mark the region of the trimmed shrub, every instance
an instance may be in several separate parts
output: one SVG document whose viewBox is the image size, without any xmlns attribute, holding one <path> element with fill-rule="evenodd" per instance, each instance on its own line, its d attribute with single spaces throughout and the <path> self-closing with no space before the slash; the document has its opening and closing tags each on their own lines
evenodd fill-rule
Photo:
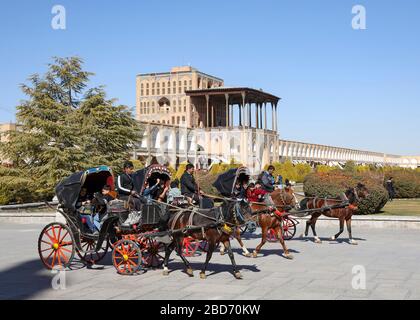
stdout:
<svg viewBox="0 0 420 320">
<path fill-rule="evenodd" d="M 357 214 L 368 214 L 377 213 L 381 210 L 388 200 L 388 194 L 382 184 L 382 178 L 371 173 L 353 173 L 348 171 L 338 170 L 337 170 L 326 173 L 312 173 L 305 178 L 304 185 L 304 191 L 306 196 L 328 197 L 336 197 L 349 188 L 354 187 L 360 182 L 366 185 L 369 191 L 369 196 L 359 202 Z"/>
<path fill-rule="evenodd" d="M 385 173 L 385 182 L 389 177 L 393 177 L 395 192 L 395 198 L 420 198 L 420 173 L 418 170 L 397 168 L 393 168 L 391 169 L 387 169 Z"/>
</svg>

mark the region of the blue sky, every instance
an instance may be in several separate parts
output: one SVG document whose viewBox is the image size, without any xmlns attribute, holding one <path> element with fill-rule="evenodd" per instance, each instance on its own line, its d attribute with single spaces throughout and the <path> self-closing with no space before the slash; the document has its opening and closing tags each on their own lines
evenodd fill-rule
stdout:
<svg viewBox="0 0 420 320">
<path fill-rule="evenodd" d="M 110 97 L 119 98 L 119 103 L 135 106 L 135 77 L 138 73 L 170 70 L 170 66 L 190 64 L 204 72 L 224 78 L 226 86 L 237 85 L 261 88 L 282 98 L 279 114 L 279 128 L 281 137 L 286 139 L 407 155 L 420 155 L 420 2 L 416 0 L 391 1 L 387 0 L 291 0 L 133 1 L 67 0 L 45 1 L 0 1 L 0 122 L 14 121 L 14 108 L 24 96 L 18 87 L 32 73 L 43 73 L 52 56 L 65 56 L 78 55 L 84 59 L 86 69 L 97 74 L 92 79 L 92 85 L 104 84 Z M 51 10 L 54 4 L 64 5 L 67 13 L 67 30 L 53 30 L 51 26 Z M 363 4 L 367 11 L 367 30 L 352 30 L 352 7 L 357 4 Z"/>
</svg>

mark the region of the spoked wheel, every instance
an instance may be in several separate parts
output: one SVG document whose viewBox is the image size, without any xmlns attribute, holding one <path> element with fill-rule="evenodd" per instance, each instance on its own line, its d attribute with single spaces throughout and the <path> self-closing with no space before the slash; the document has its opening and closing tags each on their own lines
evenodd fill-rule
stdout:
<svg viewBox="0 0 420 320">
<path fill-rule="evenodd" d="M 196 255 L 197 251 L 200 247 L 202 242 L 198 241 L 191 237 L 185 237 L 183 241 L 183 255 L 187 257 L 191 257 L 195 255 Z"/>
<path fill-rule="evenodd" d="M 284 218 L 283 223 L 283 236 L 284 240 L 289 240 L 293 238 L 296 233 L 296 224 L 293 220 L 288 218 Z"/>
<path fill-rule="evenodd" d="M 148 237 L 140 239 L 140 246 L 142 254 L 142 265 L 146 268 L 156 268 L 160 267 L 163 263 L 164 259 L 162 253 L 164 249 L 164 245 L 161 243 Z"/>
<path fill-rule="evenodd" d="M 112 253 L 112 258 L 113 264 L 119 274 L 127 275 L 131 275 L 135 273 L 140 269 L 142 260 L 142 256 L 140 248 L 135 242 L 127 239 L 123 239 L 115 243 Z"/>
<path fill-rule="evenodd" d="M 103 259 L 108 251 L 109 245 L 108 239 L 105 239 L 99 251 L 95 251 L 97 240 L 95 239 L 82 236 L 81 239 L 81 243 L 82 251 L 76 250 L 76 251 L 79 256 L 84 262 L 91 263 L 96 263 Z"/>
<path fill-rule="evenodd" d="M 267 234 L 267 241 L 270 242 L 277 242 L 279 239 L 277 235 L 275 230 L 273 228 L 269 228 L 271 229 L 268 229 Z"/>
<path fill-rule="evenodd" d="M 68 267 L 72 262 L 75 252 L 74 237 L 69 227 L 61 223 L 55 222 L 49 224 L 42 230 L 38 239 L 38 252 L 42 262 L 47 269 L 62 268 Z"/>
</svg>

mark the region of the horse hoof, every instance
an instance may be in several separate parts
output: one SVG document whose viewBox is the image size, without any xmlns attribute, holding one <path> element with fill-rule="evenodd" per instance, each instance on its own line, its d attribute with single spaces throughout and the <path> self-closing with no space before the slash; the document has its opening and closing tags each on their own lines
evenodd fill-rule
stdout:
<svg viewBox="0 0 420 320">
<path fill-rule="evenodd" d="M 242 274 L 240 272 L 236 272 L 235 274 L 234 272 L 234 277 L 237 279 L 243 279 Z"/>
<path fill-rule="evenodd" d="M 333 236 L 330 238 L 331 241 L 335 241 L 336 240 L 335 236 Z"/>
<path fill-rule="evenodd" d="M 163 270 L 162 275 L 165 276 L 169 276 L 169 271 L 167 270 Z"/>
<path fill-rule="evenodd" d="M 284 256 L 286 259 L 293 260 L 294 258 L 295 257 L 291 254 L 284 254 Z"/>
<path fill-rule="evenodd" d="M 254 258 L 257 258 L 257 253 L 255 250 L 252 254 L 253 259 Z"/>
<path fill-rule="evenodd" d="M 358 242 L 354 240 L 350 240 L 350 244 L 354 245 L 358 245 Z"/>
<path fill-rule="evenodd" d="M 251 253 L 247 252 L 248 253 L 244 253 L 242 254 L 246 257 L 251 257 L 252 256 Z"/>
<path fill-rule="evenodd" d="M 206 279 L 206 274 L 204 272 L 200 272 L 200 278 L 202 279 Z"/>
<path fill-rule="evenodd" d="M 321 244 L 322 242 L 319 238 L 315 238 L 314 242 L 318 244 Z"/>
<path fill-rule="evenodd" d="M 299 237 L 300 238 L 304 238 L 305 236 L 303 232 Z"/>
<path fill-rule="evenodd" d="M 186 270 L 187 275 L 191 277 L 195 276 L 193 274 L 193 270 L 190 268 Z"/>
<path fill-rule="evenodd" d="M 220 255 L 224 255 L 226 253 L 224 251 L 220 251 Z"/>
</svg>

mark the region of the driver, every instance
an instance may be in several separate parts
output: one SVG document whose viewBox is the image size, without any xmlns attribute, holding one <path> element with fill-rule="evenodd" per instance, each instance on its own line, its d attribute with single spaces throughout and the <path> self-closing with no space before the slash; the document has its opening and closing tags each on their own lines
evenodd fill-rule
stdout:
<svg viewBox="0 0 420 320">
<path fill-rule="evenodd" d="M 197 184 L 193 175 L 194 171 L 194 165 L 189 163 L 186 167 L 185 171 L 181 177 L 180 181 L 181 185 L 181 194 L 190 199 L 192 199 L 193 203 L 196 202 L 195 203 L 199 202 L 199 198 L 198 193 L 199 193 Z M 200 189 L 200 194 L 202 194 L 202 192 Z"/>
<path fill-rule="evenodd" d="M 132 208 L 134 211 L 129 213 L 127 220 L 122 225 L 127 226 L 138 223 L 141 216 L 141 209 L 142 203 L 137 193 L 134 189 L 134 187 L 132 175 L 134 171 L 134 164 L 130 161 L 125 161 L 123 167 L 123 173 L 118 176 L 117 181 L 117 187 L 120 200 L 129 201 L 129 199 L 132 204 Z"/>
</svg>

